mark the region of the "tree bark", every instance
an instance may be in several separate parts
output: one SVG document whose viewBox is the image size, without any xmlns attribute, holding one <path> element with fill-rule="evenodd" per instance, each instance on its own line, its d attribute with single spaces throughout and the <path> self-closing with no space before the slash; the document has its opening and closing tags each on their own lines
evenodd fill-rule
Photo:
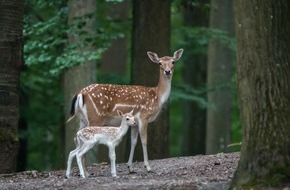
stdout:
<svg viewBox="0 0 290 190">
<path fill-rule="evenodd" d="M 133 21 L 132 44 L 132 66 L 131 75 L 132 83 L 135 84 L 149 86 L 156 86 L 159 79 L 159 67 L 150 61 L 146 53 L 148 51 L 156 52 L 160 57 L 162 56 L 169 55 L 170 43 L 170 0 L 164 0 L 160 1 L 152 0 L 133 0 Z M 169 120 L 169 106 L 165 105 L 157 119 L 148 126 L 148 151 L 149 159 L 163 158 L 168 156 L 169 149 L 168 148 Z M 139 140 L 137 144 L 134 159 L 143 160 L 141 144 Z"/>
<path fill-rule="evenodd" d="M 125 37 L 114 40 L 111 45 L 104 53 L 100 62 L 100 70 L 101 72 L 111 76 L 115 75 L 124 76 L 127 74 L 128 56 L 128 35 L 129 31 L 124 31 Z M 124 0 L 123 2 L 119 3 L 106 2 L 108 12 L 105 16 L 109 16 L 112 22 L 117 22 L 121 25 L 125 25 L 127 21 L 129 15 L 130 1 L 128 0 Z M 128 135 L 125 135 L 120 143 L 116 148 L 116 155 L 118 155 L 115 162 L 126 162 L 128 158 L 126 154 L 127 142 Z M 98 160 L 103 161 L 109 162 L 108 153 L 108 148 L 105 146 L 101 146 L 98 150 Z"/>
<path fill-rule="evenodd" d="M 69 112 L 71 105 L 71 100 L 74 94 L 78 93 L 81 89 L 91 84 L 96 82 L 96 63 L 93 61 L 87 61 L 87 62 L 69 69 L 64 75 L 63 80 L 65 99 L 65 118 L 68 119 L 69 117 Z M 69 9 L 68 18 L 68 23 L 72 25 L 74 18 L 78 18 L 83 17 L 89 14 L 95 13 L 96 7 L 96 0 L 81 0 L 83 1 L 75 0 L 69 0 L 68 5 Z M 75 149 L 75 145 L 73 139 L 76 133 L 79 128 L 79 121 L 77 118 L 75 122 L 71 122 L 66 124 L 65 133 L 65 152 L 66 158 L 71 150 Z M 95 17 L 87 18 L 87 24 L 81 29 L 90 32 L 94 32 L 92 28 L 95 21 Z M 83 43 L 84 39 L 82 39 L 82 36 L 78 36 L 69 34 L 69 43 Z M 87 157 L 88 164 L 98 161 L 96 159 L 96 152 L 90 151 Z M 79 51 L 84 51 L 94 47 L 88 47 L 85 49 L 80 48 Z"/>
<path fill-rule="evenodd" d="M 215 40 L 211 40 L 209 44 L 208 55 L 207 79 L 208 93 L 208 103 L 214 107 L 208 108 L 207 112 L 206 147 L 206 154 L 212 154 L 220 152 L 227 152 L 227 145 L 230 144 L 230 135 L 232 111 L 232 93 L 230 87 L 226 89 L 221 89 L 221 86 L 229 85 L 233 75 L 232 69 L 233 61 L 232 52 L 229 47 Z M 211 0 L 210 23 L 210 28 L 223 30 L 232 36 L 234 28 L 233 27 L 233 19 L 232 0 Z"/>
<path fill-rule="evenodd" d="M 101 60 L 100 61 L 100 70 L 103 72 L 114 75 L 114 74 L 121 75 L 125 75 L 127 71 L 128 49 L 128 30 L 126 31 L 121 31 L 125 33 L 125 37 L 114 40 L 111 45 L 104 53 Z M 123 2 L 119 3 L 112 3 L 108 2 L 106 3 L 108 7 L 108 15 L 113 22 L 117 22 L 121 25 L 125 25 L 126 21 L 128 20 L 130 5 L 130 1 L 128 0 L 123 0 Z"/>
<path fill-rule="evenodd" d="M 189 155 L 204 154 L 205 152 L 206 116 L 206 110 L 201 108 L 194 102 L 184 101 L 182 110 L 183 121 L 182 125 L 183 129 L 182 140 L 182 155 Z M 186 64 L 183 69 L 182 77 L 184 82 L 184 84 L 192 86 L 195 88 L 205 88 L 202 85 L 206 84 L 206 64 L 207 59 L 206 55 L 199 53 L 194 53 L 198 51 L 191 51 L 184 55 L 183 59 Z M 203 3 L 196 6 L 192 6 L 189 4 L 184 4 L 184 10 L 183 17 L 185 26 L 198 27 L 206 27 L 208 24 L 208 17 L 203 9 L 204 5 L 208 3 L 208 1 L 203 1 Z M 201 47 L 197 44 L 190 43 L 188 49 L 194 50 Z"/>
<path fill-rule="evenodd" d="M 238 69 L 237 77 L 238 87 L 238 98 L 242 124 L 244 133 L 241 152 L 241 157 L 231 185 L 232 189 L 260 187 L 279 186 L 281 183 L 289 181 L 290 173 L 290 66 L 290 28 L 288 23 L 290 22 L 290 2 L 286 0 L 279 0 L 275 1 L 267 0 L 254 0 L 250 1 L 238 0 L 235 3 L 236 23 L 237 47 Z"/>
<path fill-rule="evenodd" d="M 8 173 L 14 171 L 19 147 L 19 141 L 17 132 L 17 128 L 19 119 L 19 80 L 21 69 L 23 62 L 23 36 L 22 36 L 24 12 L 24 1 L 20 0 L 12 0 L 8 1 L 0 1 L 0 73 L 0 151 L 0 173 Z"/>
</svg>

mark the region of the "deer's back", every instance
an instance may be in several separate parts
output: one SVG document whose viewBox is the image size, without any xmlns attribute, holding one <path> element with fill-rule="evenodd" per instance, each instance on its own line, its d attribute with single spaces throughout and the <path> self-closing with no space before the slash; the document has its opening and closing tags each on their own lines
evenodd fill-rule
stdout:
<svg viewBox="0 0 290 190">
<path fill-rule="evenodd" d="M 82 93 L 84 98 L 84 102 L 85 103 L 88 114 L 89 125 L 108 125 L 119 126 L 121 119 L 118 117 L 117 110 L 119 110 L 125 113 L 130 111 L 134 108 L 134 114 L 141 112 L 147 117 L 158 112 L 159 106 L 155 105 L 160 103 L 156 92 L 156 88 L 146 87 L 143 86 L 125 85 L 99 84 L 93 84 L 83 89 L 80 93 Z"/>
</svg>

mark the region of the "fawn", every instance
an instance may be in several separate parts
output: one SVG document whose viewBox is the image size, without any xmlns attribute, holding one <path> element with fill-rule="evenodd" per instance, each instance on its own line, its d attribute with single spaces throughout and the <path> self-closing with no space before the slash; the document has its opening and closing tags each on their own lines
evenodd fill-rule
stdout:
<svg viewBox="0 0 290 190">
<path fill-rule="evenodd" d="M 109 156 L 111 164 L 111 173 L 113 177 L 117 177 L 116 173 L 116 169 L 115 162 L 116 161 L 115 148 L 121 141 L 123 136 L 127 133 L 129 126 L 135 125 L 135 119 L 133 115 L 133 109 L 131 112 L 123 114 L 121 111 L 117 110 L 118 115 L 123 118 L 119 127 L 103 126 L 94 126 L 86 127 L 78 131 L 76 135 L 77 145 L 76 149 L 70 152 L 68 160 L 67 165 L 66 177 L 69 178 L 70 176 L 71 165 L 73 157 L 76 156 L 77 162 L 80 172 L 80 176 L 84 178 L 86 177 L 82 160 L 83 155 L 89 150 L 96 144 L 102 144 L 106 145 L 109 149 Z"/>
</svg>

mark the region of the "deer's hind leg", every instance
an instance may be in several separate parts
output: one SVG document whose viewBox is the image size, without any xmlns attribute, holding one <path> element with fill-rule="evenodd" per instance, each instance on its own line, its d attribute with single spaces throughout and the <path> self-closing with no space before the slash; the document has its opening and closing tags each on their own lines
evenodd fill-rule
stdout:
<svg viewBox="0 0 290 190">
<path fill-rule="evenodd" d="M 132 163 L 133 161 L 134 151 L 137 143 L 138 137 L 138 128 L 136 127 L 131 127 L 131 146 L 129 159 L 127 164 L 128 166 L 129 172 L 132 173 L 133 171 Z"/>
<path fill-rule="evenodd" d="M 78 166 L 80 171 L 80 176 L 84 178 L 86 178 L 87 177 L 85 173 L 86 172 L 88 172 L 85 169 L 85 165 L 83 165 L 82 159 L 84 154 L 94 146 L 94 144 L 92 143 L 84 143 L 82 147 L 79 150 L 76 155 L 77 161 Z"/>
</svg>

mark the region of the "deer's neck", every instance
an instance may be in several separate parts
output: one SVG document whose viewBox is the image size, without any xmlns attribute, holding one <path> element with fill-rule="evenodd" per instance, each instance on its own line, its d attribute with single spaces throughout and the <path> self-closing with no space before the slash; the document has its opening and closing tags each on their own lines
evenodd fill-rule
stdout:
<svg viewBox="0 0 290 190">
<path fill-rule="evenodd" d="M 123 137 L 127 132 L 129 128 L 129 127 L 126 123 L 125 125 L 125 121 L 124 123 L 122 120 L 121 125 L 118 130 L 118 134 L 117 132 L 118 136 L 118 139 Z"/>
<path fill-rule="evenodd" d="M 161 73 L 163 71 L 160 71 L 159 84 L 158 82 L 157 91 L 158 95 L 161 105 L 162 105 L 167 101 L 170 94 L 171 89 L 171 85 L 172 75 L 167 76 L 166 74 L 166 76 Z"/>
</svg>

